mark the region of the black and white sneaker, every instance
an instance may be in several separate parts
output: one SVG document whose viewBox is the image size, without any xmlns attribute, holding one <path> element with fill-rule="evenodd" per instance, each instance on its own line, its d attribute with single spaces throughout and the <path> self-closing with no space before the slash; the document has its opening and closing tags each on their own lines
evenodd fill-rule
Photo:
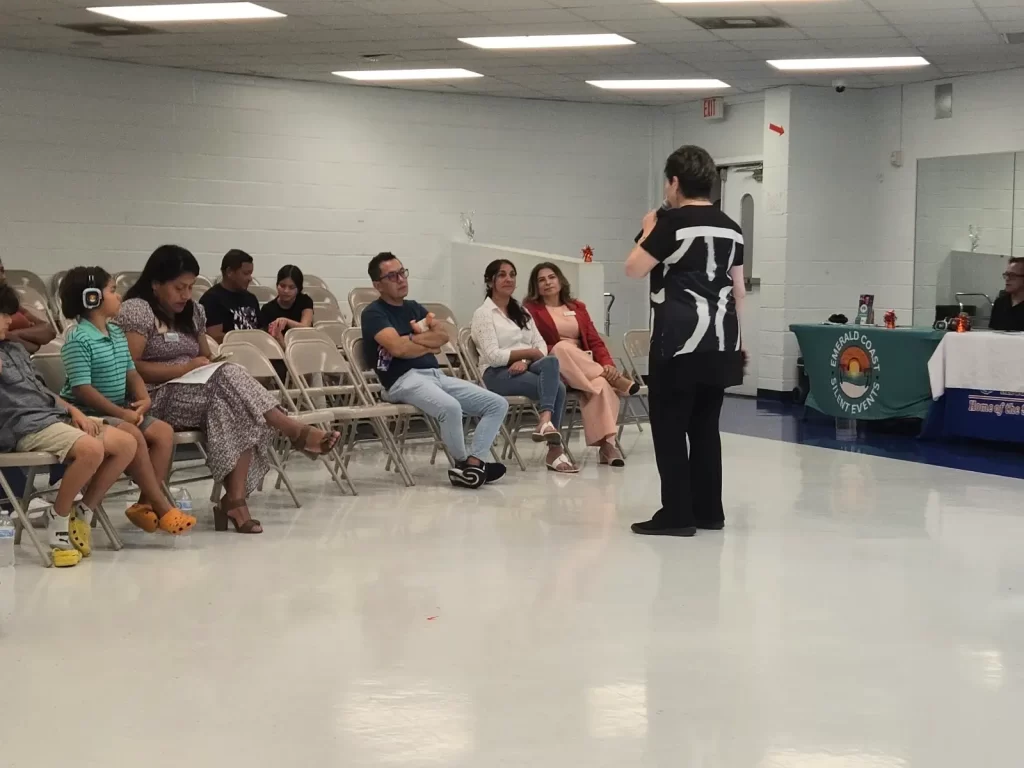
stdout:
<svg viewBox="0 0 1024 768">
<path fill-rule="evenodd" d="M 484 467 L 485 479 L 485 483 L 492 483 L 502 478 L 506 473 L 507 469 L 504 464 L 497 462 L 493 462 L 491 463 L 485 463 Z"/>
<path fill-rule="evenodd" d="M 474 489 L 481 487 L 485 481 L 485 471 L 483 467 L 472 465 L 467 462 L 463 461 L 448 470 L 449 480 L 453 486 Z"/>
</svg>

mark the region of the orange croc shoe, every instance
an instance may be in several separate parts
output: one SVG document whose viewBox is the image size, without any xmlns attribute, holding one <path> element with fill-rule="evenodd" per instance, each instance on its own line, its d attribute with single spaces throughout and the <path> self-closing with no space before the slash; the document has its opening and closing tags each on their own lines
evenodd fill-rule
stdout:
<svg viewBox="0 0 1024 768">
<path fill-rule="evenodd" d="M 160 518 L 158 524 L 159 528 L 167 533 L 174 535 L 180 535 L 189 531 L 196 524 L 196 519 L 194 516 L 187 514 L 176 508 L 173 508 Z"/>
<path fill-rule="evenodd" d="M 128 508 L 125 513 L 130 522 L 147 533 L 152 533 L 156 531 L 158 527 L 158 517 L 150 505 L 137 503 Z"/>
</svg>

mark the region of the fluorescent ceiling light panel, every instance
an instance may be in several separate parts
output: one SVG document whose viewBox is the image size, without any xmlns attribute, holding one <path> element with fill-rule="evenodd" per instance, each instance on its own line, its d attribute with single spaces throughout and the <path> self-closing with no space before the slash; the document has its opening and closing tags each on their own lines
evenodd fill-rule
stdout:
<svg viewBox="0 0 1024 768">
<path fill-rule="evenodd" d="M 227 2 L 225 3 L 204 3 L 165 5 L 95 7 L 86 9 L 92 12 L 134 23 L 146 23 L 235 20 L 277 18 L 285 17 L 285 14 L 248 2 Z"/>
<path fill-rule="evenodd" d="M 337 76 L 360 81 L 391 81 L 424 80 L 459 79 L 483 77 L 481 74 L 460 68 L 445 68 L 441 69 L 382 70 L 339 71 L 331 73 Z"/>
<path fill-rule="evenodd" d="M 852 70 L 893 69 L 926 66 L 930 63 L 921 56 L 904 56 L 900 57 L 870 57 L 848 58 L 797 59 L 767 60 L 768 64 L 777 69 L 784 71 L 829 71 Z"/>
<path fill-rule="evenodd" d="M 633 45 L 635 42 L 617 34 L 576 34 L 574 35 L 530 35 L 524 36 L 459 38 L 459 41 L 478 48 L 500 50 L 515 49 L 548 49 L 615 46 Z"/>
<path fill-rule="evenodd" d="M 729 85 L 718 79 L 659 79 L 657 80 L 587 80 L 588 84 L 599 88 L 613 90 L 692 90 L 730 88 Z"/>
</svg>

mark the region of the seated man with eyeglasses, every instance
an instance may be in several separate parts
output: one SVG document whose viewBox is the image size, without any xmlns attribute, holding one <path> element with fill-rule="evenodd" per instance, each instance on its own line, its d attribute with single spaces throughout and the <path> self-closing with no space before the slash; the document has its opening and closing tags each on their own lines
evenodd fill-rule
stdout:
<svg viewBox="0 0 1024 768">
<path fill-rule="evenodd" d="M 392 253 L 382 252 L 369 261 L 368 274 L 381 297 L 364 309 L 360 319 L 367 365 L 374 369 L 389 401 L 413 405 L 439 423 L 442 440 L 457 465 L 448 471 L 450 481 L 455 487 L 477 488 L 502 477 L 506 470 L 504 465 L 486 460 L 507 413 L 508 404 L 504 397 L 464 380 L 445 375 L 440 371 L 436 355 L 449 340 L 448 335 L 421 304 L 407 299 L 409 272 Z M 479 417 L 471 447 L 467 450 L 463 428 L 463 414 Z"/>
<path fill-rule="evenodd" d="M 996 300 L 993 305 L 989 325 L 990 329 L 994 330 L 1019 332 L 1024 330 L 1024 258 L 1017 257 L 1009 260 L 1006 270 L 1003 274 L 1005 289 Z"/>
</svg>

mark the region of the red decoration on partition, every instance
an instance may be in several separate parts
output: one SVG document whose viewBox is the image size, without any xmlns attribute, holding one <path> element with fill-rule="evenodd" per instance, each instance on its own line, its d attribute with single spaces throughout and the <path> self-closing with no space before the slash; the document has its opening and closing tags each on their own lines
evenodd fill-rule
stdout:
<svg viewBox="0 0 1024 768">
<path fill-rule="evenodd" d="M 594 252 L 591 246 L 588 244 L 581 250 L 582 258 L 585 263 L 591 263 L 593 260 Z"/>
</svg>

